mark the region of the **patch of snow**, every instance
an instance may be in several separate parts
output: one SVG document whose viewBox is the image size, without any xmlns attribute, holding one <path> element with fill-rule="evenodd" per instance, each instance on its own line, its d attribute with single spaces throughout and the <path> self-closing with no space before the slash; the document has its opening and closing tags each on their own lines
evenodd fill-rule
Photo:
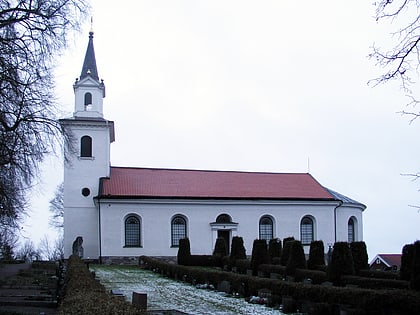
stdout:
<svg viewBox="0 0 420 315">
<path fill-rule="evenodd" d="M 147 305 L 149 310 L 158 309 L 174 309 L 196 315 L 220 315 L 243 314 L 267 315 L 274 314 L 278 315 L 283 314 L 281 311 L 266 307 L 262 305 L 246 303 L 245 299 L 228 296 L 224 293 L 220 292 L 198 289 L 195 286 L 169 279 L 150 271 L 130 266 L 109 266 L 97 265 L 91 267 L 104 286 L 109 290 L 117 290 L 121 291 L 127 300 L 131 302 L 133 292 L 143 293 L 147 293 Z"/>
</svg>

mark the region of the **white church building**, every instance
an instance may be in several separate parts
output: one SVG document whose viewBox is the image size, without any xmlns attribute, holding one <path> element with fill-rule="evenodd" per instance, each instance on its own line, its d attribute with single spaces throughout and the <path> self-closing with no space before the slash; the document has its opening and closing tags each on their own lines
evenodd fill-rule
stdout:
<svg viewBox="0 0 420 315">
<path fill-rule="evenodd" d="M 141 255 L 158 256 L 176 256 L 180 239 L 187 237 L 191 240 L 191 254 L 212 254 L 217 237 L 224 237 L 229 247 L 233 236 L 242 236 L 248 256 L 251 254 L 253 241 L 259 239 L 285 238 L 291 236 L 301 241 L 307 253 L 312 240 L 323 240 L 326 249 L 337 241 L 363 241 L 363 223 L 362 216 L 366 206 L 323 186 L 308 173 L 274 173 L 141 168 L 135 167 L 115 167 L 110 165 L 110 146 L 114 139 L 114 122 L 103 118 L 103 100 L 105 96 L 105 86 L 98 76 L 93 43 L 93 32 L 90 32 L 88 45 L 80 77 L 74 84 L 75 104 L 73 116 L 59 120 L 63 126 L 72 132 L 75 150 L 66 150 L 66 160 L 64 174 L 64 242 L 66 258 L 72 254 L 74 241 L 80 236 L 83 241 L 83 259 L 100 259 L 106 262 L 124 259 L 131 260 Z"/>
</svg>

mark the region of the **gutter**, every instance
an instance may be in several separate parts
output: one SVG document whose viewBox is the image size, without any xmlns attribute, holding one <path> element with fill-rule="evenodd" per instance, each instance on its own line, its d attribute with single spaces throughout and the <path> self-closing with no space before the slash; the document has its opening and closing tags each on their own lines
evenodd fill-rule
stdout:
<svg viewBox="0 0 420 315">
<path fill-rule="evenodd" d="M 343 201 L 341 200 L 336 200 L 340 203 L 334 208 L 334 243 L 338 242 L 337 241 L 337 208 L 338 208 L 343 205 Z"/>
</svg>

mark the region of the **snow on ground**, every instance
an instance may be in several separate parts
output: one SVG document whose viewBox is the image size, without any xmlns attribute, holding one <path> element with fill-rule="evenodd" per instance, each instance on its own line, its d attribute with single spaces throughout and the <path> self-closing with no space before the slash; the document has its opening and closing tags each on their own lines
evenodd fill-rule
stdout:
<svg viewBox="0 0 420 315">
<path fill-rule="evenodd" d="M 148 309 L 169 309 L 181 311 L 196 315 L 202 315 L 206 314 L 211 315 L 250 314 L 262 314 L 267 315 L 274 314 L 278 315 L 284 313 L 261 305 L 247 303 L 244 299 L 238 298 L 228 297 L 219 292 L 198 289 L 191 285 L 166 278 L 158 274 L 132 266 L 110 266 L 96 265 L 90 267 L 100 279 L 101 283 L 109 290 L 114 289 L 122 291 L 127 300 L 131 301 L 133 291 L 141 293 L 147 293 L 147 299 Z"/>
</svg>

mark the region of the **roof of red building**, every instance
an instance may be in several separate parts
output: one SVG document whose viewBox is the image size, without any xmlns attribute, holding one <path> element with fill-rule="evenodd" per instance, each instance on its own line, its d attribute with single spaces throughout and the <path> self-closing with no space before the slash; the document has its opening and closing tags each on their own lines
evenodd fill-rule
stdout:
<svg viewBox="0 0 420 315">
<path fill-rule="evenodd" d="M 163 169 L 116 167 L 111 167 L 110 178 L 102 178 L 100 196 L 112 198 L 131 198 L 140 197 L 163 198 L 221 198 L 244 199 L 281 199 L 336 200 L 335 196 L 316 181 L 309 173 L 274 173 L 252 172 L 218 171 Z"/>
<path fill-rule="evenodd" d="M 400 266 L 401 264 L 401 258 L 402 254 L 377 254 L 370 264 L 371 266 L 374 262 L 375 264 L 376 259 L 378 258 L 382 261 L 389 267 L 395 266 L 393 265 Z"/>
</svg>

